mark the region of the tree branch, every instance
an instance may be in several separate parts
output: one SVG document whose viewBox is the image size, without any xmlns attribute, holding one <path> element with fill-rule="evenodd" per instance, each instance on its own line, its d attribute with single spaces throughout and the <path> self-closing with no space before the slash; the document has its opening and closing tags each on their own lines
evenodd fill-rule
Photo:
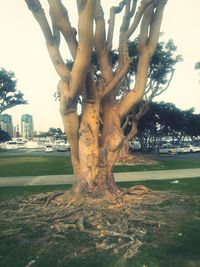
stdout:
<svg viewBox="0 0 200 267">
<path fill-rule="evenodd" d="M 54 20 L 57 26 L 62 33 L 64 38 L 67 43 L 71 54 L 73 58 L 74 59 L 75 59 L 77 51 L 77 48 L 78 44 L 76 38 L 76 30 L 73 28 L 71 26 L 68 15 L 68 11 L 67 10 L 61 2 L 61 0 L 48 0 L 50 7 L 50 9 L 53 14 Z"/>
<path fill-rule="evenodd" d="M 155 51 L 159 37 L 161 24 L 163 15 L 164 8 L 167 2 L 167 0 L 159 0 L 156 2 L 154 15 L 151 22 L 150 28 L 150 32 L 149 37 L 148 46 L 151 50 L 151 52 L 152 56 Z"/>
<path fill-rule="evenodd" d="M 78 25 L 78 30 L 79 40 L 77 53 L 74 64 L 72 69 L 71 78 L 70 92 L 70 96 L 72 99 L 76 97 L 82 91 L 84 82 L 87 75 L 89 66 L 91 61 L 91 57 L 93 48 L 93 23 L 94 17 L 95 1 L 89 0 L 85 1 L 83 1 L 84 5 L 82 4 L 80 9 Z M 79 3 L 80 1 L 76 2 Z"/>
<path fill-rule="evenodd" d="M 112 7 L 111 6 L 110 12 L 109 25 L 107 37 L 107 48 L 109 52 L 112 48 L 113 37 L 115 22 L 115 16 L 116 14 L 121 12 L 123 8 L 126 3 L 126 1 L 124 0 L 125 1 L 121 1 L 118 6 Z"/>
<path fill-rule="evenodd" d="M 96 2 L 95 13 L 95 18 L 96 26 L 94 40 L 94 45 L 95 51 L 98 59 L 99 65 L 100 63 L 100 68 L 103 78 L 107 84 L 108 83 L 109 83 L 113 77 L 113 73 L 107 48 L 106 39 L 104 14 L 103 13 L 102 7 L 100 1 L 101 0 L 97 0 Z"/>
<path fill-rule="evenodd" d="M 131 26 L 128 30 L 127 35 L 128 33 L 128 37 L 130 37 L 135 31 L 143 15 L 145 8 L 155 0 L 143 0 L 141 3 L 141 4 L 136 14 L 133 22 Z"/>
<path fill-rule="evenodd" d="M 52 11 L 50 7 L 49 13 L 51 18 L 52 26 L 53 36 L 58 47 L 60 46 L 60 31 L 55 22 L 55 19 Z"/>
<path fill-rule="evenodd" d="M 28 7 L 31 11 L 38 23 L 42 31 L 45 38 L 48 51 L 51 59 L 56 70 L 60 77 L 66 77 L 70 75 L 70 73 L 65 64 L 62 58 L 57 45 L 50 28 L 43 9 L 39 1 L 37 0 L 25 0 L 25 3 L 26 1 Z"/>
<path fill-rule="evenodd" d="M 154 13 L 152 11 L 154 7 L 151 0 L 143 0 L 140 7 L 138 12 L 136 15 L 137 19 L 133 23 L 137 24 L 143 13 L 143 18 L 140 31 L 139 39 L 137 48 L 139 53 L 139 58 L 138 67 L 136 75 L 136 79 L 134 89 L 129 92 L 121 102 L 118 106 L 120 118 L 126 115 L 132 107 L 142 100 L 145 90 L 148 73 L 149 61 L 155 51 L 159 35 L 160 27 L 162 19 L 163 11 L 165 5 L 167 0 L 154 1 L 155 9 L 156 9 Z M 148 39 L 149 25 L 150 27 L 150 35 Z M 153 23 L 152 20 L 152 15 L 153 17 Z"/>
<path fill-rule="evenodd" d="M 115 73 L 115 75 L 113 79 L 102 89 L 102 95 L 100 96 L 104 97 L 113 91 L 121 80 L 122 80 L 127 73 L 128 71 L 131 60 L 130 60 L 126 62 L 120 70 L 119 72 Z"/>
</svg>

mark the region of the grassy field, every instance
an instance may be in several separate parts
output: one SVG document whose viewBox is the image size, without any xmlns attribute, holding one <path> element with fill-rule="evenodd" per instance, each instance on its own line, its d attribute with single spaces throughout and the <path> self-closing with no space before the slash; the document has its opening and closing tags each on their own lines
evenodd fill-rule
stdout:
<svg viewBox="0 0 200 267">
<path fill-rule="evenodd" d="M 64 174 L 72 174 L 72 167 L 71 162 L 69 157 L 63 156 L 12 156 L 0 156 L 0 177 L 19 176 L 49 175 Z M 193 160 L 187 159 L 187 160 L 171 158 L 173 159 L 162 159 L 164 158 L 158 160 L 158 163 L 154 165 L 148 165 L 126 166 L 114 166 L 114 172 L 127 172 L 140 171 L 163 170 L 177 169 L 188 168 L 200 168 L 200 160 Z"/>
<path fill-rule="evenodd" d="M 38 224 L 34 227 L 31 223 L 26 223 L 25 218 L 20 219 L 18 211 L 20 201 L 25 198 L 31 195 L 51 191 L 59 191 L 70 187 L 60 185 L 52 186 L 7 187 L 0 188 L 0 211 L 1 215 L 0 230 L 0 267 L 7 267 L 79 267 L 148 267 L 200 267 L 200 262 L 200 178 L 179 180 L 179 184 L 173 184 L 170 180 L 156 181 L 145 181 L 140 183 L 154 190 L 161 190 L 167 192 L 173 192 L 176 194 L 170 199 L 160 204 L 146 207 L 144 205 L 137 208 L 142 209 L 148 209 L 152 213 L 152 217 L 162 219 L 163 222 L 159 228 L 150 227 L 144 229 L 141 224 L 139 230 L 148 232 L 141 241 L 142 245 L 137 254 L 125 261 L 121 260 L 120 255 L 114 254 L 112 249 L 99 251 L 96 246 L 95 240 L 83 232 L 71 231 L 66 232 L 63 239 L 63 234 L 52 235 L 50 239 L 45 239 L 45 232 L 49 229 L 38 227 L 44 222 L 38 217 Z M 130 183 L 119 183 L 120 186 L 127 187 L 135 185 L 135 181 Z"/>
</svg>

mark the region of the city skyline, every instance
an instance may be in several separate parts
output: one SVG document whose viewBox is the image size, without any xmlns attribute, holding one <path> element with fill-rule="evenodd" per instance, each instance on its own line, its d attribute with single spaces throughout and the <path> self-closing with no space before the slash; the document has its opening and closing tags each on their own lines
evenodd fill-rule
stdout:
<svg viewBox="0 0 200 267">
<path fill-rule="evenodd" d="M 2 5 L 0 20 L 2 26 L 1 31 L 3 37 L 0 46 L 1 67 L 14 72 L 18 83 L 18 89 L 23 92 L 29 104 L 15 107 L 5 112 L 13 116 L 13 121 L 16 126 L 20 121 L 20 114 L 32 114 L 34 118 L 35 131 L 46 131 L 51 127 L 63 129 L 62 122 L 59 112 L 59 103 L 55 101 L 53 94 L 55 93 L 59 79 L 55 71 L 48 55 L 43 36 L 40 29 L 26 5 L 25 1 L 15 2 L 11 0 L 6 0 Z M 192 4 L 188 7 L 188 0 L 181 0 L 181 6 L 179 0 L 169 1 L 167 4 L 161 29 L 164 34 L 164 40 L 173 39 L 175 44 L 178 48 L 177 53 L 183 56 L 184 62 L 177 64 L 175 74 L 172 82 L 167 91 L 154 101 L 160 101 L 171 102 L 181 109 L 187 109 L 194 107 L 197 113 L 200 113 L 200 89 L 198 72 L 194 70 L 195 63 L 200 60 L 200 38 L 198 34 L 200 22 L 199 12 L 200 8 L 200 1 L 196 0 L 192 0 Z M 75 24 L 75 0 L 69 4 L 69 15 L 73 26 Z M 70 57 L 66 46 L 62 46 L 61 51 L 65 60 Z M 119 1 L 110 0 L 110 3 L 116 5 Z M 106 15 L 110 12 L 107 7 Z M 105 7 L 106 0 L 102 2 Z M 67 2 L 63 1 L 64 5 Z M 73 19 L 70 15 L 73 14 Z"/>
<path fill-rule="evenodd" d="M 20 123 L 18 124 L 13 123 L 12 115 L 10 115 L 6 113 L 0 115 L 0 128 L 4 131 L 8 133 L 12 138 L 21 137 L 27 139 L 32 139 L 35 134 L 34 128 L 33 117 L 32 115 L 28 114 L 22 114 L 20 118 Z"/>
</svg>

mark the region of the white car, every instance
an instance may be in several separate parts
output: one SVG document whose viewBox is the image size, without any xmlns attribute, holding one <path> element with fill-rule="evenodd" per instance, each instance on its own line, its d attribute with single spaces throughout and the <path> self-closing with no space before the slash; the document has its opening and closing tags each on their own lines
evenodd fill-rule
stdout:
<svg viewBox="0 0 200 267">
<path fill-rule="evenodd" d="M 159 149 L 159 153 L 164 154 L 177 154 L 177 150 L 176 146 L 175 146 L 171 144 L 163 144 Z"/>
<path fill-rule="evenodd" d="M 18 146 L 16 141 L 8 141 L 7 143 L 6 141 L 4 148 L 9 150 L 10 149 L 18 149 Z"/>
<path fill-rule="evenodd" d="M 45 149 L 45 152 L 53 152 L 54 150 L 52 145 L 47 145 Z"/>
<path fill-rule="evenodd" d="M 181 144 L 180 143 L 177 147 L 177 152 L 180 153 L 187 153 L 191 152 L 190 147 L 189 145 Z"/>
<path fill-rule="evenodd" d="M 200 152 L 200 146 L 197 146 L 189 144 L 188 147 L 189 145 L 190 151 L 191 152 Z"/>
</svg>

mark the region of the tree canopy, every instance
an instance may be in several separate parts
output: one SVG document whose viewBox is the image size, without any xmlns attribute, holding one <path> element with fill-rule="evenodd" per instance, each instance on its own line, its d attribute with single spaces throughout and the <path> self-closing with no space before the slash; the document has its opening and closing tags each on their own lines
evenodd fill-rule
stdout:
<svg viewBox="0 0 200 267">
<path fill-rule="evenodd" d="M 25 104 L 27 104 L 27 101 L 24 99 L 24 95 L 18 90 L 17 89 L 17 81 L 15 78 L 15 74 L 12 72 L 4 70 L 6 69 L 1 68 L 0 71 L 0 114 L 6 110 L 18 105 Z"/>
</svg>

